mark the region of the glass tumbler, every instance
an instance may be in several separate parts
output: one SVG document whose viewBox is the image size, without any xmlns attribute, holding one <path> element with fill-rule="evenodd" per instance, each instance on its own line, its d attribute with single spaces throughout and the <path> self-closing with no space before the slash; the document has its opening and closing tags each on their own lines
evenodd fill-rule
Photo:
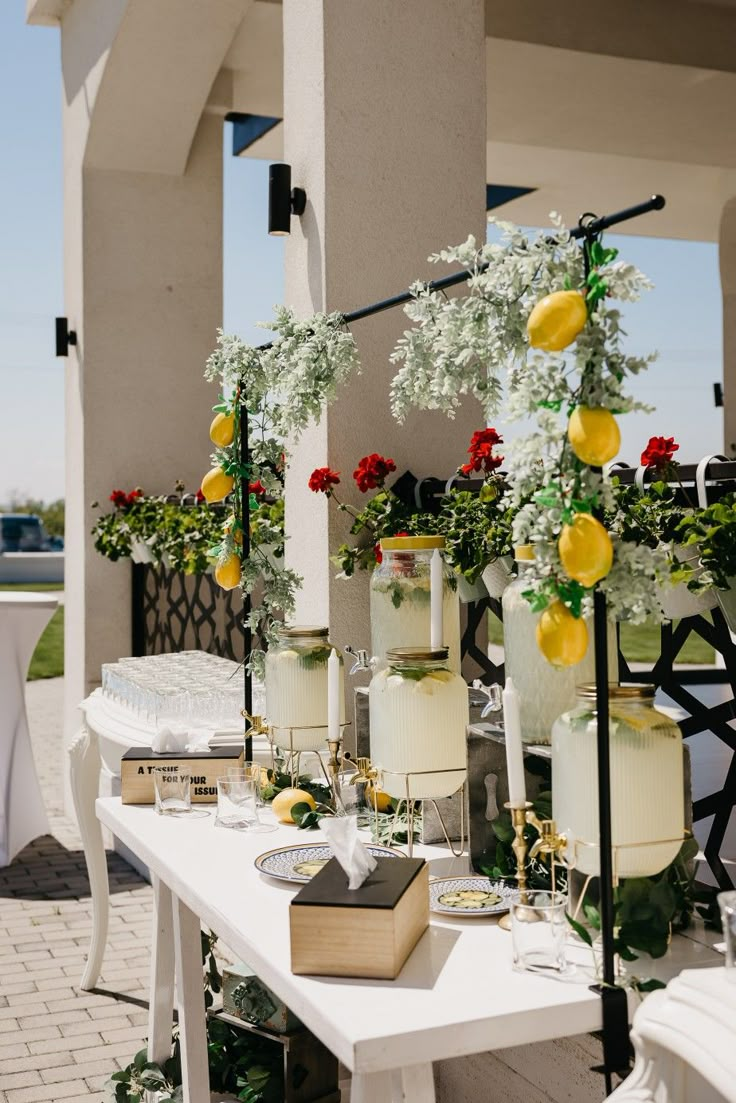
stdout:
<svg viewBox="0 0 736 1103">
<path fill-rule="evenodd" d="M 156 766 L 153 770 L 155 805 L 156 814 L 167 815 L 184 815 L 191 812 L 191 775 L 188 767 L 170 766 Z"/>
<path fill-rule="evenodd" d="M 540 891 L 529 891 L 511 902 L 510 909 L 514 969 L 518 971 L 543 972 L 561 974 L 566 971 L 565 944 L 567 933 L 566 909 L 568 897 L 553 893 Z"/>
<path fill-rule="evenodd" d="M 217 779 L 217 804 L 216 825 L 236 829 L 248 829 L 258 823 L 255 782 L 251 778 L 234 773 Z"/>
<path fill-rule="evenodd" d="M 736 889 L 718 894 L 718 901 L 720 910 L 725 943 L 726 964 L 727 976 L 736 984 Z"/>
</svg>

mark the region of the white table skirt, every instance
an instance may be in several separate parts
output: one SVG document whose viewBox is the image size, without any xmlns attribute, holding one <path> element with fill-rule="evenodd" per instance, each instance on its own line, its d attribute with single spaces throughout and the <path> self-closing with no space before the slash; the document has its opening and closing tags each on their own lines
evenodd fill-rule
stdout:
<svg viewBox="0 0 736 1103">
<path fill-rule="evenodd" d="M 58 605 L 58 601 L 49 595 L 14 591 L 0 592 L 0 701 L 2 705 L 0 724 L 0 867 L 8 865 L 19 851 L 31 841 L 50 830 L 34 762 L 27 720 L 25 700 L 25 684 L 29 665 L 38 640 Z"/>
</svg>

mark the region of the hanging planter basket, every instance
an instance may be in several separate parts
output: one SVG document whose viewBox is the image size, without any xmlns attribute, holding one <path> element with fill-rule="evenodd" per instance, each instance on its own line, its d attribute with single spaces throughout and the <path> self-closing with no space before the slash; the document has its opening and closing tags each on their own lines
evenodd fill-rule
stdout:
<svg viewBox="0 0 736 1103">
<path fill-rule="evenodd" d="M 460 601 L 465 604 L 475 602 L 482 600 L 489 595 L 481 575 L 471 584 L 461 573 L 457 572 L 456 574 L 458 585 L 458 593 Z"/>
<path fill-rule="evenodd" d="M 514 562 L 511 556 L 501 556 L 494 560 L 485 567 L 481 576 L 489 597 L 493 599 L 500 600 L 506 588 L 514 580 Z"/>
<path fill-rule="evenodd" d="M 718 604 L 718 592 L 713 588 L 696 594 L 688 589 L 687 583 L 682 582 L 672 586 L 658 586 L 658 597 L 663 613 L 668 620 L 678 620 L 708 612 Z M 674 548 L 676 560 L 693 568 L 692 578 L 697 580 L 703 573 L 703 569 L 700 565 L 699 550 L 696 545 L 680 545 Z"/>
</svg>

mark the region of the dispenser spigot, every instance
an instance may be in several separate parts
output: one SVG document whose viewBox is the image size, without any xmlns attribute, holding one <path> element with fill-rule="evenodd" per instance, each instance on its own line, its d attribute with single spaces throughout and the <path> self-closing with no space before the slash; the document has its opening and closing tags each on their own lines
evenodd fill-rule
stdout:
<svg viewBox="0 0 736 1103">
<path fill-rule="evenodd" d="M 344 649 L 345 653 L 351 655 L 355 661 L 349 672 L 352 675 L 358 672 L 367 671 L 372 672 L 373 666 L 372 659 L 366 649 L 354 649 L 348 644 Z"/>
<path fill-rule="evenodd" d="M 486 696 L 489 702 L 483 708 L 481 714 L 481 719 L 485 719 L 490 713 L 502 711 L 502 697 L 501 688 L 498 684 L 486 685 L 479 679 L 475 679 L 472 684 L 472 688 Z"/>
<path fill-rule="evenodd" d="M 526 815 L 526 821 L 536 828 L 540 836 L 535 842 L 530 851 L 529 856 L 530 860 L 540 854 L 558 857 L 564 853 L 567 847 L 567 837 L 563 834 L 558 833 L 555 819 L 540 819 L 530 810 Z"/>
<path fill-rule="evenodd" d="M 269 732 L 269 727 L 265 718 L 258 715 L 252 715 L 244 709 L 240 713 L 247 722 L 246 736 L 259 735 L 263 735 L 268 736 Z"/>
</svg>

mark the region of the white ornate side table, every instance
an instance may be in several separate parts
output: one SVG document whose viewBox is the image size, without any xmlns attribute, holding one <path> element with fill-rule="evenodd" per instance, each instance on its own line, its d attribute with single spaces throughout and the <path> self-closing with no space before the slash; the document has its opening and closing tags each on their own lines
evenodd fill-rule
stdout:
<svg viewBox="0 0 736 1103">
<path fill-rule="evenodd" d="M 725 967 L 699 970 L 686 970 L 670 982 L 665 990 L 652 993 L 636 1011 L 633 1022 L 632 1039 L 636 1053 L 635 1066 L 630 1076 L 607 1098 L 613 1103 L 736 1103 L 736 977 L 730 977 Z"/>
</svg>

